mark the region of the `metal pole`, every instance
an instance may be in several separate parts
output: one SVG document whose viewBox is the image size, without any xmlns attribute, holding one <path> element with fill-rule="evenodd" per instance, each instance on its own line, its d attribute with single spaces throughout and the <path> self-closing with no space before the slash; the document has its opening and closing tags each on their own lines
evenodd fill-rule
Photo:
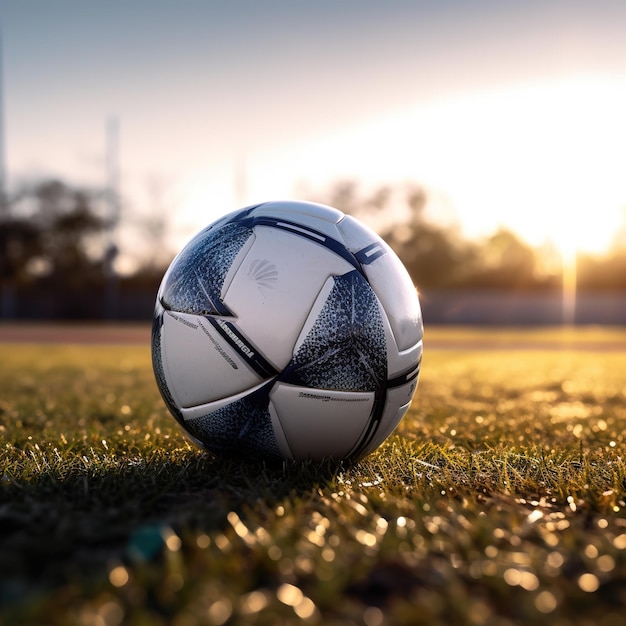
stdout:
<svg viewBox="0 0 626 626">
<path fill-rule="evenodd" d="M 121 207 L 119 188 L 120 177 L 119 156 L 119 122 L 117 117 L 111 116 L 106 120 L 106 173 L 106 190 L 105 194 L 106 204 L 106 215 L 105 219 L 107 236 L 104 260 L 105 295 L 104 314 L 107 319 L 117 319 L 119 315 L 119 289 L 118 278 L 114 265 L 115 260 L 119 252 L 117 244 L 117 227 L 120 219 Z"/>
<path fill-rule="evenodd" d="M 2 33 L 0 29 L 0 219 L 9 218 L 9 210 L 7 194 L 7 179 L 6 156 L 5 116 L 4 87 L 3 47 Z"/>
<path fill-rule="evenodd" d="M 0 29 L 0 222 L 10 219 L 10 209 L 7 192 L 6 142 L 5 131 L 4 73 L 3 69 L 3 46 L 2 33 Z M 17 307 L 17 298 L 15 286 L 10 278 L 0 281 L 0 319 L 10 319 L 16 317 Z"/>
</svg>

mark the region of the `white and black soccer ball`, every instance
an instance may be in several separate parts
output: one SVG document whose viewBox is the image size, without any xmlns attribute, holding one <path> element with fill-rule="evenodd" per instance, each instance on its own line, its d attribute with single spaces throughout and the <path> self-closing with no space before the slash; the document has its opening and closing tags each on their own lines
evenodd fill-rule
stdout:
<svg viewBox="0 0 626 626">
<path fill-rule="evenodd" d="M 157 295 L 152 336 L 152 357 L 157 384 L 169 409 L 192 440 L 217 455 L 246 459 L 357 459 L 373 451 L 391 434 L 407 411 L 417 385 L 422 355 L 423 322 L 417 293 L 402 262 L 380 237 L 355 219 L 331 207 L 307 202 L 282 201 L 260 204 L 225 216 L 196 235 L 173 260 L 163 279 Z"/>
</svg>

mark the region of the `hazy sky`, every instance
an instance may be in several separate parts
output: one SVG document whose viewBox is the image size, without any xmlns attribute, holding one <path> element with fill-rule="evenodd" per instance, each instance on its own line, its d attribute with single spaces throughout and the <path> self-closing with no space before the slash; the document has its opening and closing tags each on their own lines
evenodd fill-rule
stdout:
<svg viewBox="0 0 626 626">
<path fill-rule="evenodd" d="M 431 210 L 455 214 L 468 234 L 485 233 L 505 223 L 536 243 L 550 237 L 561 245 L 601 246 L 610 240 L 626 203 L 625 149 L 626 143 L 626 3 L 622 1 L 418 1 L 320 0 L 316 1 L 116 0 L 0 0 L 0 24 L 3 39 L 5 158 L 10 186 L 32 176 L 57 175 L 71 182 L 103 184 L 106 119 L 113 115 L 119 120 L 122 184 L 127 210 L 148 213 L 157 188 L 162 197 L 159 210 L 170 207 L 178 230 L 189 234 L 241 203 L 291 197 L 305 187 L 322 193 L 334 179 L 355 178 L 368 185 L 414 180 L 431 188 L 439 201 Z M 234 183 L 237 168 L 246 174 L 245 195 Z"/>
</svg>

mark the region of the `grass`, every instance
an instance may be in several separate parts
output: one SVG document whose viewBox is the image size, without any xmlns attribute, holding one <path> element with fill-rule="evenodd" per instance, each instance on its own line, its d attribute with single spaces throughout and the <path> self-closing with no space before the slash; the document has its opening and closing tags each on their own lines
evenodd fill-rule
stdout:
<svg viewBox="0 0 626 626">
<path fill-rule="evenodd" d="M 427 350 L 415 404 L 396 433 L 372 455 L 351 468 L 307 464 L 272 468 L 219 461 L 187 444 L 165 409 L 153 381 L 148 348 L 139 346 L 0 345 L 0 624 L 97 625 L 306 624 L 379 626 L 385 624 L 499 625 L 528 624 L 615 626 L 626 620 L 626 352 L 583 350 Z M 616 330 L 617 340 L 624 342 L 626 333 Z"/>
</svg>

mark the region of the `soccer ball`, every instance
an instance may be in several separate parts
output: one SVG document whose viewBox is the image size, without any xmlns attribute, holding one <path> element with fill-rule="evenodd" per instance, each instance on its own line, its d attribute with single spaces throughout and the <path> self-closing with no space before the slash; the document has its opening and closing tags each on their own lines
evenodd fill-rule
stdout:
<svg viewBox="0 0 626 626">
<path fill-rule="evenodd" d="M 417 293 L 403 264 L 383 240 L 357 220 L 333 208 L 315 203 L 285 201 L 263 203 L 229 214 L 201 231 L 176 256 L 164 276 L 157 295 L 152 334 L 152 357 L 156 381 L 167 406 L 191 440 L 219 456 L 243 459 L 356 460 L 373 451 L 389 436 L 406 413 L 417 386 L 422 354 L 423 323 Z"/>
</svg>

